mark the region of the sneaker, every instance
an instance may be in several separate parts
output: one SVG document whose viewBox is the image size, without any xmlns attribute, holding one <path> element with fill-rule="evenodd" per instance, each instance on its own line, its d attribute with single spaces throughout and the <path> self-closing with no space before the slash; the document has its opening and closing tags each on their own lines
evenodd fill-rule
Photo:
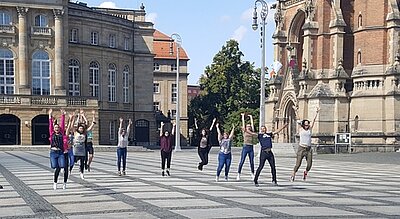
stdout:
<svg viewBox="0 0 400 219">
<path fill-rule="evenodd" d="M 122 175 L 126 175 L 126 172 L 124 171 L 122 171 Z"/>
<path fill-rule="evenodd" d="M 66 183 L 64 183 L 63 186 L 63 190 L 67 189 L 66 188 Z"/>
<path fill-rule="evenodd" d="M 305 181 L 307 177 L 307 172 L 305 170 L 303 173 L 303 180 Z"/>
<path fill-rule="evenodd" d="M 272 185 L 274 186 L 278 186 L 277 181 L 272 181 Z"/>
<path fill-rule="evenodd" d="M 203 170 L 203 166 L 199 164 L 198 166 L 198 170 L 202 171 Z"/>
<path fill-rule="evenodd" d="M 87 171 L 90 172 L 91 171 L 90 166 L 89 164 L 87 167 Z"/>
<path fill-rule="evenodd" d="M 118 170 L 118 176 L 121 176 L 122 175 L 120 170 L 119 172 Z"/>
<path fill-rule="evenodd" d="M 238 173 L 236 179 L 238 181 L 240 181 L 241 177 L 240 179 L 240 173 Z"/>
<path fill-rule="evenodd" d="M 169 170 L 166 170 L 167 175 L 170 176 L 170 174 Z"/>
<path fill-rule="evenodd" d="M 225 181 L 228 181 L 228 176 L 225 176 Z"/>
<path fill-rule="evenodd" d="M 162 172 L 162 176 L 165 176 L 165 172 L 163 170 Z"/>
<path fill-rule="evenodd" d="M 80 173 L 80 177 L 83 181 L 84 179 L 84 174 L 82 173 Z"/>
<path fill-rule="evenodd" d="M 219 176 L 216 176 L 216 177 L 215 181 L 218 182 L 219 182 Z"/>
<path fill-rule="evenodd" d="M 53 190 L 57 190 L 57 183 L 53 183 Z"/>
<path fill-rule="evenodd" d="M 291 176 L 290 178 L 290 182 L 294 182 L 295 180 L 295 176 Z"/>
</svg>

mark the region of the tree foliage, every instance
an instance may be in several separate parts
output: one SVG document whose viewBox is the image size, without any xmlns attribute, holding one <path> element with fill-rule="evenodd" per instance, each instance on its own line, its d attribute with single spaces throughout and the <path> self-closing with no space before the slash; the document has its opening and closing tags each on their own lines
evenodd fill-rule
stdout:
<svg viewBox="0 0 400 219">
<path fill-rule="evenodd" d="M 194 117 L 197 119 L 199 127 L 209 127 L 213 119 L 216 118 L 226 131 L 230 131 L 233 124 L 237 126 L 235 135 L 237 140 L 241 140 L 241 134 L 240 130 L 241 124 L 241 120 L 240 113 L 245 112 L 252 114 L 256 122 L 255 126 L 257 127 L 259 102 L 260 76 L 259 71 L 254 70 L 254 65 L 248 61 L 242 61 L 243 53 L 240 51 L 238 42 L 230 39 L 214 57 L 212 64 L 206 67 L 204 74 L 200 77 L 200 85 L 201 91 L 200 95 L 195 98 L 190 102 L 189 111 L 189 124 L 193 124 Z"/>
</svg>

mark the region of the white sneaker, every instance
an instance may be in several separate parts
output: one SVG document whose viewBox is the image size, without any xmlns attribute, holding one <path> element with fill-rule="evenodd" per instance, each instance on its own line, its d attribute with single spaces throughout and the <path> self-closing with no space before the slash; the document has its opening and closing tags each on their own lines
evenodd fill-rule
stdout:
<svg viewBox="0 0 400 219">
<path fill-rule="evenodd" d="M 80 173 L 80 177 L 83 181 L 84 179 L 84 174 L 82 173 Z"/>
<path fill-rule="evenodd" d="M 53 183 L 53 190 L 57 190 L 57 183 Z"/>
<path fill-rule="evenodd" d="M 238 181 L 240 181 L 241 177 L 240 179 L 240 173 L 238 173 L 236 179 Z"/>
<path fill-rule="evenodd" d="M 63 186 L 63 190 L 67 189 L 66 188 L 66 183 L 64 183 Z"/>
<path fill-rule="evenodd" d="M 215 181 L 218 182 L 219 181 L 219 177 L 217 175 Z"/>
</svg>

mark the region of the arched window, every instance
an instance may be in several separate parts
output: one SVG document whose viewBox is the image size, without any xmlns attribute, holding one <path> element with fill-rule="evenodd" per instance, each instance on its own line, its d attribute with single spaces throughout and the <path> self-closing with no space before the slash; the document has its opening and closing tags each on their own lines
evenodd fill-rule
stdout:
<svg viewBox="0 0 400 219">
<path fill-rule="evenodd" d="M 358 51 L 357 56 L 357 64 L 361 64 L 362 62 L 362 56 L 361 51 Z"/>
<path fill-rule="evenodd" d="M 123 75 L 123 102 L 125 103 L 129 103 L 129 66 L 126 65 L 124 68 Z"/>
<path fill-rule="evenodd" d="M 90 92 L 90 96 L 97 97 L 99 97 L 99 64 L 95 61 L 94 61 L 90 63 L 89 68 L 89 80 Z"/>
<path fill-rule="evenodd" d="M 47 27 L 48 25 L 48 20 L 46 15 L 40 14 L 36 16 L 34 22 L 35 22 L 34 25 L 38 27 Z"/>
<path fill-rule="evenodd" d="M 108 87 L 109 91 L 108 92 L 109 102 L 116 102 L 116 69 L 117 71 L 115 64 L 109 64 L 108 75 Z"/>
<path fill-rule="evenodd" d="M 354 131 L 358 131 L 359 127 L 359 117 L 360 116 L 356 115 L 354 121 Z"/>
<path fill-rule="evenodd" d="M 68 79 L 69 77 L 69 95 L 72 96 L 79 96 L 80 94 L 80 65 L 78 61 L 74 59 L 70 59 L 72 60 L 69 60 L 69 74 Z"/>
<path fill-rule="evenodd" d="M 2 10 L 0 10 L 0 25 L 11 25 L 12 21 L 11 23 L 11 18 L 10 14 L 6 11 Z"/>
<path fill-rule="evenodd" d="M 363 25 L 363 19 L 361 14 L 359 14 L 358 19 L 358 28 L 361 28 Z"/>
<path fill-rule="evenodd" d="M 50 95 L 50 90 L 51 84 L 50 79 L 51 71 L 50 64 L 50 60 L 47 52 L 43 51 L 44 50 L 39 50 L 34 53 L 32 57 L 32 94 L 35 95 Z"/>
<path fill-rule="evenodd" d="M 0 49 L 0 94 L 14 94 L 14 62 L 13 55 L 12 51 L 11 51 L 7 49 Z"/>
</svg>

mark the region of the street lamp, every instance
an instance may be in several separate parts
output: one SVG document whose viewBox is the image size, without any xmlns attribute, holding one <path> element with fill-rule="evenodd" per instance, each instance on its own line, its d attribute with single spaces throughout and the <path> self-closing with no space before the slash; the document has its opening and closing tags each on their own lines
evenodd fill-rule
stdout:
<svg viewBox="0 0 400 219">
<path fill-rule="evenodd" d="M 260 111 L 259 126 L 259 130 L 261 130 L 261 126 L 265 125 L 265 37 L 266 19 L 268 15 L 268 3 L 263 0 L 256 0 L 255 2 L 253 16 L 253 21 L 252 28 L 253 30 L 257 30 L 258 26 L 257 5 L 257 3 L 261 3 L 262 8 L 261 11 L 261 24 L 262 26 L 260 32 L 261 30 L 261 50 L 262 56 L 261 69 L 260 90 Z"/>
<path fill-rule="evenodd" d="M 175 151 L 181 151 L 180 138 L 180 98 L 179 71 L 180 67 L 179 62 L 179 52 L 182 41 L 181 36 L 175 33 L 171 35 L 172 42 L 171 40 L 170 47 L 170 53 L 172 56 L 173 52 L 173 41 L 177 42 L 176 43 L 176 60 L 177 60 L 176 64 L 177 68 L 176 72 L 176 90 L 177 94 L 176 107 L 176 114 L 175 141 Z"/>
</svg>

